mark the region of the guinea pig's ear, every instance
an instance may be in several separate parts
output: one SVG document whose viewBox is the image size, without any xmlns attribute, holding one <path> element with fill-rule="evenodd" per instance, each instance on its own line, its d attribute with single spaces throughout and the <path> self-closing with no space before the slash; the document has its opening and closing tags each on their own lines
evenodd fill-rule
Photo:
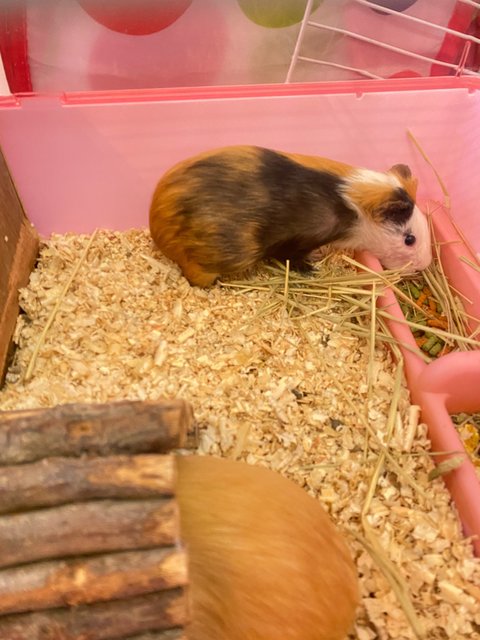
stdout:
<svg viewBox="0 0 480 640">
<path fill-rule="evenodd" d="M 389 173 L 393 173 L 397 175 L 399 177 L 403 179 L 408 179 L 412 177 L 412 174 L 410 169 L 408 165 L 402 164 L 397 164 L 393 166 L 389 169 Z"/>
<path fill-rule="evenodd" d="M 388 172 L 393 174 L 397 176 L 410 197 L 415 201 L 416 197 L 417 190 L 418 184 L 418 180 L 413 177 L 409 166 L 404 164 L 396 164 L 391 167 Z"/>
</svg>

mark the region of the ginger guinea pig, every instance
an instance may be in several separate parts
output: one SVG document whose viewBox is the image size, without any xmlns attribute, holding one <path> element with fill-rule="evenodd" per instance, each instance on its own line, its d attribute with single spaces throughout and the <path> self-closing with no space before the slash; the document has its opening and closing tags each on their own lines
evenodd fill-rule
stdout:
<svg viewBox="0 0 480 640">
<path fill-rule="evenodd" d="M 292 269 L 308 268 L 308 255 L 323 244 L 332 244 L 340 248 L 370 251 L 387 268 L 401 268 L 408 264 L 411 271 L 422 270 L 428 266 L 432 258 L 430 233 L 426 218 L 415 205 L 416 181 L 406 165 L 396 165 L 384 173 L 358 168 L 323 158 L 280 152 L 253 146 L 232 146 L 204 153 L 177 164 L 164 175 L 156 187 L 150 209 L 150 230 L 153 240 L 167 257 L 178 263 L 184 275 L 192 285 L 211 286 L 219 276 L 242 271 L 265 259 L 291 260 Z"/>
<path fill-rule="evenodd" d="M 182 537 L 188 552 L 189 562 L 191 608 L 187 636 L 189 640 L 343 640 L 353 626 L 359 597 L 357 573 L 346 543 L 319 502 L 310 496 L 297 485 L 271 470 L 225 459 L 197 456 L 179 456 L 177 460 L 177 498 L 179 506 Z"/>
</svg>

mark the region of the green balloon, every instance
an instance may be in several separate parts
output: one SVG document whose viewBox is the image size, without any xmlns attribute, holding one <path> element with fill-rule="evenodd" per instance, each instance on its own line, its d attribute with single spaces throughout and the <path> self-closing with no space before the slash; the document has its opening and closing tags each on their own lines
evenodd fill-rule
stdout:
<svg viewBox="0 0 480 640">
<path fill-rule="evenodd" d="M 271 28 L 281 28 L 290 26 L 299 23 L 304 16 L 307 0 L 237 0 L 238 3 L 244 14 L 253 22 L 261 26 Z M 312 12 L 318 8 L 322 0 L 314 0 L 312 10 Z"/>
</svg>

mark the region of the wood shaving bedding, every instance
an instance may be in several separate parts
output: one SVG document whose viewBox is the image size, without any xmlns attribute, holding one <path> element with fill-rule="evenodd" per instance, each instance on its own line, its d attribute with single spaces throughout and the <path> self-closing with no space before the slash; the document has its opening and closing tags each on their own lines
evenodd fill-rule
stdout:
<svg viewBox="0 0 480 640">
<path fill-rule="evenodd" d="M 408 640 L 415 636 L 391 588 L 363 542 L 361 513 L 381 445 L 367 434 L 355 408 L 362 410 L 383 445 L 396 370 L 388 347 L 376 345 L 372 371 L 374 394 L 370 393 L 367 378 L 371 349 L 366 339 L 339 330 L 313 316 L 296 324 L 283 308 L 262 316 L 258 311 L 266 305 L 265 291 L 238 292 L 217 286 L 207 291 L 190 287 L 175 266 L 154 249 L 147 231 L 133 231 L 124 233 L 99 232 L 62 303 L 40 349 L 31 380 L 27 384 L 22 379 L 42 329 L 89 238 L 85 236 L 54 236 L 43 246 L 39 263 L 20 299 L 24 313 L 19 317 L 15 337 L 19 347 L 0 397 L 0 409 L 46 407 L 67 402 L 182 397 L 192 403 L 201 430 L 200 451 L 205 454 L 227 456 L 270 467 L 292 479 L 321 501 L 348 538 L 361 576 L 362 604 L 353 638 L 360 640 Z M 409 403 L 408 390 L 403 386 L 389 449 L 404 472 L 401 478 L 387 458 L 366 518 L 391 560 L 404 576 L 417 614 L 426 629 L 426 637 L 433 640 L 480 638 L 480 560 L 474 558 L 470 542 L 464 539 L 442 479 L 427 480 L 433 466 L 426 453 L 429 448 L 425 425 L 418 424 L 418 410 Z"/>
</svg>

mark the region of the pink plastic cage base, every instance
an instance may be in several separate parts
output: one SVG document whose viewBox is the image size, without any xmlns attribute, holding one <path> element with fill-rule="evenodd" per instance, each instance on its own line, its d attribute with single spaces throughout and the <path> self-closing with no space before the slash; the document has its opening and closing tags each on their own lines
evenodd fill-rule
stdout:
<svg viewBox="0 0 480 640">
<path fill-rule="evenodd" d="M 437 235 L 448 242 L 442 246 L 442 263 L 454 286 L 470 300 L 469 313 L 480 318 L 480 274 L 460 259 L 462 255 L 474 262 L 480 250 L 480 226 L 478 222 L 478 182 L 480 119 L 480 80 L 460 78 L 427 78 L 414 80 L 243 87 L 156 90 L 19 96 L 0 98 L 0 142 L 27 213 L 41 234 L 72 232 L 89 233 L 96 227 L 122 230 L 146 226 L 151 195 L 159 176 L 175 162 L 205 149 L 228 144 L 250 143 L 295 152 L 327 156 L 358 165 L 383 170 L 398 162 L 408 163 L 420 180 L 419 199 L 441 201 L 442 194 L 434 174 L 407 138 L 406 129 L 410 129 L 426 150 L 449 189 L 452 218 L 470 242 L 468 247 L 458 235 L 446 210 L 439 208 L 433 217 Z M 420 357 L 404 348 L 407 380 L 414 402 L 419 404 L 435 451 L 458 451 L 463 447 L 448 414 L 460 411 L 480 411 L 480 351 L 449 354 L 426 366 Z M 457 508 L 467 536 L 474 536 L 475 551 L 480 556 L 480 483 L 471 462 L 467 461 L 444 477 Z M 403 315 L 391 290 L 378 302 L 396 318 L 389 323 L 397 339 L 415 348 L 414 337 L 402 321 Z M 364 254 L 364 263 L 378 270 L 379 263 Z"/>
</svg>

